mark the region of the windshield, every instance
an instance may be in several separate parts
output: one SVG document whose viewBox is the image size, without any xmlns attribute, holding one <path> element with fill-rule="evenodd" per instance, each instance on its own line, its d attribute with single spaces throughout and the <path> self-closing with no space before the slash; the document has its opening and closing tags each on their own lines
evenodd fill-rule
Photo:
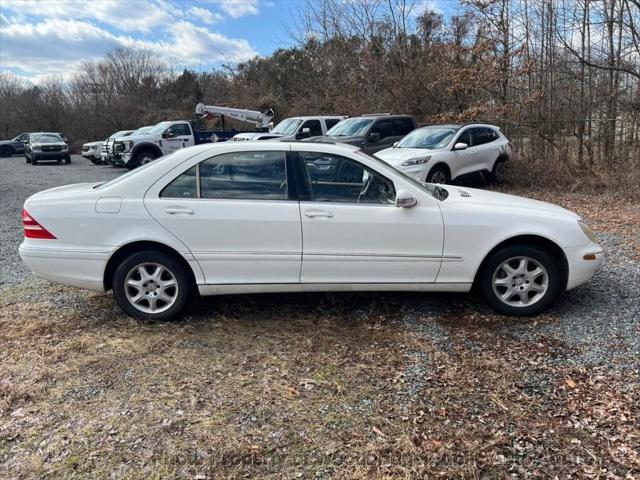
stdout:
<svg viewBox="0 0 640 480">
<path fill-rule="evenodd" d="M 272 129 L 270 133 L 276 134 L 280 134 L 284 136 L 288 136 L 292 135 L 296 133 L 297 129 L 302 122 L 302 119 L 285 119 L 279 123 Z"/>
<path fill-rule="evenodd" d="M 58 134 L 50 133 L 43 134 L 38 134 L 34 135 L 30 138 L 31 143 L 56 143 L 63 142 L 62 138 Z"/>
<path fill-rule="evenodd" d="M 147 133 L 153 135 L 161 135 L 171 124 L 171 122 L 162 122 L 152 127 Z"/>
<path fill-rule="evenodd" d="M 341 121 L 327 131 L 326 136 L 335 136 L 339 137 L 344 136 L 362 136 L 373 121 L 373 119 L 363 118 L 353 118 Z"/>
<path fill-rule="evenodd" d="M 415 130 L 403 138 L 396 146 L 396 148 L 409 148 L 432 149 L 440 149 L 446 147 L 455 135 L 458 129 L 451 127 L 428 127 Z"/>
<path fill-rule="evenodd" d="M 151 126 L 144 126 L 146 127 L 142 127 L 134 131 L 131 135 L 132 136 L 144 135 L 148 134 L 153 127 Z"/>
<path fill-rule="evenodd" d="M 415 178 L 398 169 L 393 169 L 396 174 L 400 174 L 406 180 L 407 180 L 415 186 L 425 191 L 438 200 L 445 200 L 448 196 L 448 191 L 439 185 L 427 183 L 422 183 Z M 389 164 L 375 156 L 369 155 L 360 150 L 356 152 L 356 154 L 367 158 L 374 161 L 385 168 L 390 168 Z"/>
</svg>

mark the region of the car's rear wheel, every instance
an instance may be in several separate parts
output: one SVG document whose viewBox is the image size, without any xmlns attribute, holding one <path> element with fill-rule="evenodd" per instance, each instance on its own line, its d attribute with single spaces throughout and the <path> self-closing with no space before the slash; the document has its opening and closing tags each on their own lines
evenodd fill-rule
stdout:
<svg viewBox="0 0 640 480">
<path fill-rule="evenodd" d="M 428 183 L 433 183 L 446 184 L 450 183 L 451 179 L 449 173 L 446 168 L 440 166 L 436 166 L 430 170 L 427 176 L 426 181 Z"/>
<path fill-rule="evenodd" d="M 13 149 L 8 147 L 3 147 L 1 148 L 0 149 L 0 157 L 11 157 L 13 154 Z"/>
<path fill-rule="evenodd" d="M 69 164 L 71 163 L 71 159 L 70 157 L 66 157 L 64 161 L 65 161 L 65 164 Z"/>
<path fill-rule="evenodd" d="M 129 255 L 117 268 L 114 274 L 113 285 L 114 297 L 121 308 L 128 314 L 139 319 L 150 320 L 167 320 L 179 314 L 184 308 L 189 297 L 190 289 L 190 284 L 187 274 L 181 264 L 169 255 L 159 251 L 149 250 Z"/>
<path fill-rule="evenodd" d="M 498 158 L 494 164 L 491 174 L 490 181 L 495 184 L 501 184 L 505 183 L 507 176 L 507 165 L 508 167 L 507 161 L 503 158 Z"/>
<path fill-rule="evenodd" d="M 555 300 L 560 292 L 562 277 L 556 261 L 549 253 L 541 249 L 532 247 L 515 245 L 507 247 L 493 254 L 488 260 L 481 273 L 481 285 L 483 294 L 488 304 L 498 312 L 510 315 L 532 315 L 537 314 L 548 308 Z"/>
</svg>

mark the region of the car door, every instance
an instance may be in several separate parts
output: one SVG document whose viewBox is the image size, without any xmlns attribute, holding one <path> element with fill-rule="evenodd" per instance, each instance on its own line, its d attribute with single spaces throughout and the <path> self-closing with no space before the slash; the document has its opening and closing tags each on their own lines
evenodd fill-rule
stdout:
<svg viewBox="0 0 640 480">
<path fill-rule="evenodd" d="M 383 149 L 391 147 L 396 140 L 394 124 L 392 119 L 382 119 L 374 122 L 374 124 L 370 127 L 369 132 L 366 138 L 366 142 L 365 151 L 370 154 L 377 152 Z M 377 135 L 377 140 L 372 140 L 372 134 Z"/>
<path fill-rule="evenodd" d="M 194 144 L 194 138 L 189 123 L 176 123 L 166 129 L 162 136 L 162 149 L 165 155 Z"/>
<path fill-rule="evenodd" d="M 29 138 L 29 134 L 25 133 L 15 138 L 12 142 L 12 146 L 15 152 L 18 153 L 24 153 L 25 149 L 25 142 L 27 142 Z"/>
<path fill-rule="evenodd" d="M 391 180 L 352 158 L 315 151 L 304 151 L 301 146 L 297 156 L 298 176 L 301 180 L 299 188 L 303 238 L 302 283 L 425 283 L 434 282 L 441 264 L 443 244 L 443 223 L 437 201 L 430 197 L 411 208 L 399 208 L 394 205 L 396 188 Z"/>
<path fill-rule="evenodd" d="M 498 137 L 497 133 L 493 129 L 486 127 L 480 127 L 475 129 L 475 144 L 477 145 L 478 153 L 477 157 L 476 171 L 491 170 L 495 161 L 500 154 L 500 147 L 497 141 Z"/>
<path fill-rule="evenodd" d="M 477 168 L 478 158 L 478 149 L 475 144 L 474 129 L 473 127 L 468 127 L 461 131 L 456 139 L 453 143 L 453 147 L 451 165 L 452 178 L 455 178 L 473 171 Z M 455 149 L 455 145 L 459 143 L 463 143 L 467 145 L 467 149 L 457 150 Z"/>
<path fill-rule="evenodd" d="M 176 176 L 171 180 L 149 190 L 145 197 L 145 205 L 152 216 L 188 247 L 201 267 L 207 284 L 278 284 L 299 282 L 301 264 L 302 242 L 299 205 L 296 199 L 290 199 L 285 149 L 260 148 L 259 150 L 227 153 L 205 158 Z"/>
</svg>

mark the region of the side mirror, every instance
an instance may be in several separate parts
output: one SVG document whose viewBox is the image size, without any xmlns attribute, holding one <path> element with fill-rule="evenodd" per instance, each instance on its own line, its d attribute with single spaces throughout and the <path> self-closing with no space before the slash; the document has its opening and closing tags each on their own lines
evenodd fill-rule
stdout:
<svg viewBox="0 0 640 480">
<path fill-rule="evenodd" d="M 400 142 L 398 141 L 396 142 L 394 142 L 392 146 L 394 148 L 396 148 Z"/>
<path fill-rule="evenodd" d="M 463 142 L 459 142 L 455 144 L 453 150 L 464 150 L 468 148 L 468 144 Z"/>
<path fill-rule="evenodd" d="M 369 133 L 368 138 L 369 141 L 374 142 L 374 143 L 379 141 L 380 139 L 380 135 L 381 134 L 373 132 L 375 133 Z"/>
<path fill-rule="evenodd" d="M 162 138 L 173 138 L 174 136 L 174 134 L 172 130 L 170 129 L 168 129 L 162 134 Z"/>
<path fill-rule="evenodd" d="M 296 139 L 308 138 L 311 136 L 310 133 L 310 128 L 304 127 L 306 128 L 304 128 L 296 134 Z"/>
<path fill-rule="evenodd" d="M 416 199 L 409 191 L 398 191 L 396 195 L 395 206 L 401 208 L 409 208 L 414 206 L 418 203 Z"/>
</svg>

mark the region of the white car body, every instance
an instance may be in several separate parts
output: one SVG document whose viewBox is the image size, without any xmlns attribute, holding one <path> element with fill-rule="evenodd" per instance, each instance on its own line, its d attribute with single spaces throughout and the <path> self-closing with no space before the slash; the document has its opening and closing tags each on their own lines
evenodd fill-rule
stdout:
<svg viewBox="0 0 640 480">
<path fill-rule="evenodd" d="M 96 161 L 101 161 L 101 148 L 104 142 L 105 141 L 96 141 L 94 142 L 90 142 L 83 144 L 82 149 L 82 156 L 85 158 Z"/>
<path fill-rule="evenodd" d="M 327 131 L 334 125 L 345 118 L 344 116 L 301 116 L 297 117 L 290 117 L 283 120 L 269 132 L 245 132 L 236 134 L 230 141 L 276 140 L 281 141 L 292 140 L 319 135 L 325 135 Z M 288 130 L 284 133 L 280 133 L 279 129 L 285 125 L 291 125 L 295 128 Z"/>
<path fill-rule="evenodd" d="M 405 137 L 393 147 L 382 150 L 376 153 L 377 157 L 422 182 L 431 182 L 430 173 L 436 169 L 443 168 L 448 172 L 447 182 L 463 176 L 479 172 L 493 172 L 498 160 L 508 161 L 511 155 L 509 141 L 500 131 L 498 127 L 486 124 L 428 126 L 415 130 Z M 420 148 L 403 148 L 403 143 L 410 135 L 419 135 L 421 131 L 432 128 L 448 128 L 457 130 L 449 142 L 439 148 L 434 149 Z M 473 132 L 481 131 L 488 128 L 495 136 L 491 141 L 481 144 L 475 144 Z M 454 148 L 461 143 L 468 145 L 463 149 Z"/>
<path fill-rule="evenodd" d="M 111 288 L 109 276 L 115 266 L 109 263 L 122 252 L 154 246 L 170 252 L 187 265 L 201 295 L 262 292 L 389 290 L 437 291 L 469 291 L 484 260 L 497 247 L 516 238 L 531 242 L 546 242 L 563 255 L 566 272 L 561 289 L 571 289 L 589 280 L 603 260 L 603 250 L 583 233 L 576 214 L 555 205 L 514 196 L 480 190 L 446 187 L 449 197 L 441 201 L 422 186 L 391 167 L 348 145 L 311 143 L 247 142 L 228 142 L 187 148 L 106 184 L 86 183 L 55 188 L 35 194 L 26 200 L 24 208 L 28 215 L 56 238 L 48 240 L 25 238 L 18 252 L 36 276 L 59 283 L 102 292 Z M 201 162 L 228 152 L 286 152 L 289 161 L 301 152 L 349 159 L 393 183 L 398 203 L 403 198 L 414 200 L 410 208 L 398 208 L 395 204 L 322 202 L 307 199 L 261 200 L 211 198 L 165 198 L 160 194 L 169 183 Z"/>
</svg>

